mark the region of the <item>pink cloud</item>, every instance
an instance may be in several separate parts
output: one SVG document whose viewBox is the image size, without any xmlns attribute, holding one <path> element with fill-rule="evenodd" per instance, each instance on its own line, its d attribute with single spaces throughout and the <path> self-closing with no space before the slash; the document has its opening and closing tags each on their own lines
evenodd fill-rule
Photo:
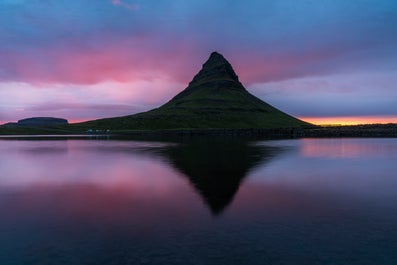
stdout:
<svg viewBox="0 0 397 265">
<path fill-rule="evenodd" d="M 233 54 L 233 60 L 237 61 L 233 65 L 242 82 L 248 84 L 264 82 L 278 81 L 298 77 L 328 74 L 336 70 L 327 64 L 349 52 L 348 49 L 338 48 L 331 49 L 327 48 L 322 50 L 296 52 L 274 53 L 264 53 L 264 55 L 240 53 Z"/>
<path fill-rule="evenodd" d="M 163 47 L 159 48 L 148 44 L 149 40 L 144 37 L 131 37 L 130 39 L 116 40 L 102 44 L 98 47 L 80 47 L 72 41 L 67 45 L 46 47 L 45 55 L 40 56 L 44 51 L 5 54 L 1 54 L 2 61 L 0 65 L 7 64 L 7 69 L 10 69 L 8 75 L 0 76 L 3 81 L 14 81 L 18 80 L 29 83 L 94 84 L 110 80 L 124 83 L 142 80 L 151 80 L 165 77 L 171 81 L 182 81 L 187 84 L 199 68 L 200 63 L 189 63 L 195 55 L 194 48 L 183 42 L 178 45 L 172 46 L 162 43 Z M 110 35 L 105 34 L 97 39 L 112 39 Z"/>
<path fill-rule="evenodd" d="M 156 32 L 149 35 L 144 32 L 137 34 L 125 35 L 117 37 L 110 32 L 101 32 L 89 37 L 90 41 L 82 44 L 80 39 L 70 39 L 61 44 L 54 44 L 47 47 L 41 47 L 36 50 L 19 53 L 0 54 L 0 68 L 3 64 L 9 73 L 0 73 L 0 79 L 7 81 L 20 80 L 26 82 L 89 84 L 94 84 L 110 80 L 121 82 L 132 82 L 138 80 L 148 80 L 158 78 L 165 78 L 187 84 L 199 70 L 212 51 L 211 48 L 201 47 L 195 38 L 191 36 L 181 39 L 177 33 L 166 33 Z M 254 83 L 283 80 L 301 76 L 328 74 L 341 68 L 333 63 L 351 51 L 351 47 L 320 47 L 314 50 L 251 53 L 246 49 L 233 49 L 219 50 L 231 63 L 240 77 L 240 81 L 246 85 Z M 121 0 L 112 0 L 114 5 L 123 4 Z"/>
</svg>

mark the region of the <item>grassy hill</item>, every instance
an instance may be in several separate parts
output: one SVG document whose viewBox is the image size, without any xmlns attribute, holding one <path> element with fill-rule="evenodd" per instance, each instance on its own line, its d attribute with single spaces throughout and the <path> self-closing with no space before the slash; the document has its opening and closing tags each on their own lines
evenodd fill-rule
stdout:
<svg viewBox="0 0 397 265">
<path fill-rule="evenodd" d="M 168 102 L 160 107 L 149 111 L 128 116 L 96 120 L 70 125 L 72 129 L 109 129 L 113 131 L 132 130 L 184 129 L 234 128 L 240 129 L 247 128 L 264 128 L 297 127 L 310 125 L 275 108 L 249 93 L 242 85 L 229 62 L 219 53 L 213 52 L 201 70 L 193 79 L 185 89 Z"/>
</svg>

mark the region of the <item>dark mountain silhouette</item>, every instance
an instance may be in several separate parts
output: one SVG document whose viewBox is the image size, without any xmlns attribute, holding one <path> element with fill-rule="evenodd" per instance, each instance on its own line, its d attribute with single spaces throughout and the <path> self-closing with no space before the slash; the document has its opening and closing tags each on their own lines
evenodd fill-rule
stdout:
<svg viewBox="0 0 397 265">
<path fill-rule="evenodd" d="M 199 129 L 218 128 L 265 128 L 288 127 L 298 127 L 307 125 L 309 124 L 282 112 L 249 93 L 240 82 L 238 77 L 230 64 L 220 53 L 213 52 L 204 64 L 202 68 L 185 89 L 165 104 L 156 109 L 146 112 L 128 116 L 98 120 L 77 124 L 76 127 L 119 130 L 128 129 L 132 130 L 137 129 L 144 129 L 148 130 L 159 129 L 190 129 L 195 128 Z"/>
<path fill-rule="evenodd" d="M 241 184 L 250 171 L 260 164 L 264 163 L 272 158 L 283 150 L 279 148 L 254 144 L 244 139 L 231 138 L 206 137 L 208 138 L 194 137 L 186 139 L 181 143 L 171 145 L 163 147 L 144 149 L 144 151 L 160 156 L 181 173 L 188 178 L 193 187 L 201 196 L 206 204 L 214 215 L 218 215 L 231 203 Z"/>
</svg>

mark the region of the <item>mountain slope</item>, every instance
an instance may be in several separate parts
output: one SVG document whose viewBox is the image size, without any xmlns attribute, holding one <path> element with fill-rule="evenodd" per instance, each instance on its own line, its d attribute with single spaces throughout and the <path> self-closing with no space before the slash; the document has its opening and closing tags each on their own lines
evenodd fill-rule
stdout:
<svg viewBox="0 0 397 265">
<path fill-rule="evenodd" d="M 143 113 L 121 117 L 97 120 L 78 124 L 76 126 L 104 129 L 121 130 L 128 129 L 126 130 L 143 129 L 147 130 L 160 129 L 182 129 L 186 128 L 190 129 L 195 128 L 203 129 L 208 128 L 265 128 L 288 127 L 298 127 L 308 125 L 308 124 L 282 112 L 249 93 L 240 82 L 230 63 L 219 53 L 213 52 L 205 63 L 200 71 L 193 79 L 185 89 L 168 102 L 160 107 Z"/>
</svg>

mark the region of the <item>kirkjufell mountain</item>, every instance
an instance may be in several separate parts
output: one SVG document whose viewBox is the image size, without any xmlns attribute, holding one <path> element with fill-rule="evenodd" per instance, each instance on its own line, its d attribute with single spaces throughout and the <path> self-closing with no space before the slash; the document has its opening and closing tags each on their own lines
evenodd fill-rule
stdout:
<svg viewBox="0 0 397 265">
<path fill-rule="evenodd" d="M 203 65 L 201 70 L 194 77 L 187 87 L 168 102 L 158 108 L 145 112 L 127 116 L 96 120 L 78 124 L 75 125 L 93 128 L 117 130 L 132 130 L 137 129 L 142 130 L 171 129 L 199 129 L 222 128 L 266 128 L 289 127 L 300 127 L 308 124 L 285 113 L 275 108 L 249 93 L 243 86 L 230 63 L 219 52 L 213 52 L 208 59 Z"/>
</svg>

